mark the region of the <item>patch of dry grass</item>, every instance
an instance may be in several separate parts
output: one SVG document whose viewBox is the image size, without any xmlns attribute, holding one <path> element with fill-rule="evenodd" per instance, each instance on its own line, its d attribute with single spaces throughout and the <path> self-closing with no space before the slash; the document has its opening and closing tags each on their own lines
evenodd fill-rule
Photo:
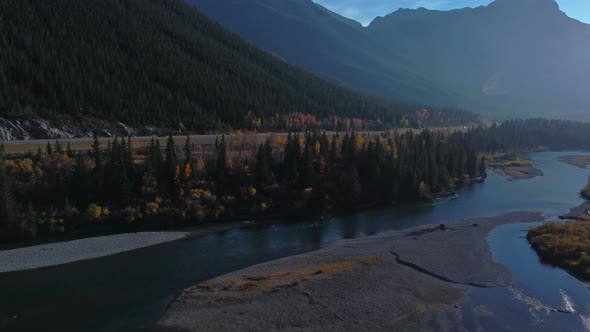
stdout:
<svg viewBox="0 0 590 332">
<path fill-rule="evenodd" d="M 377 264 L 381 261 L 382 257 L 378 256 L 367 256 L 358 258 L 313 266 L 302 269 L 285 271 L 264 275 L 249 275 L 236 278 L 227 278 L 214 283 L 204 283 L 197 286 L 199 290 L 210 292 L 217 290 L 243 292 L 259 291 L 270 292 L 276 291 L 285 288 L 293 287 L 308 280 L 315 280 L 329 278 L 338 274 L 347 272 L 357 267 L 366 266 L 372 266 Z"/>
</svg>

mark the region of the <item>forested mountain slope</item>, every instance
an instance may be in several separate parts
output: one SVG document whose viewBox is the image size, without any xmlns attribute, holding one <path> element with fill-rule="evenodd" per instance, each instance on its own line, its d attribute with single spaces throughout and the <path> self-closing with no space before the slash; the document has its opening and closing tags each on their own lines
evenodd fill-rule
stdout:
<svg viewBox="0 0 590 332">
<path fill-rule="evenodd" d="M 361 91 L 377 94 L 391 99 L 430 104 L 434 103 L 445 105 L 453 98 L 444 87 L 437 87 L 430 82 L 427 76 L 423 76 L 409 66 L 405 60 L 394 55 L 389 49 L 390 45 L 376 41 L 370 37 L 359 23 L 345 18 L 309 0 L 187 0 L 204 13 L 253 44 L 274 54 L 290 63 L 299 65 L 322 76 L 335 80 Z"/>
<path fill-rule="evenodd" d="M 72 118 L 80 119 L 93 118 L 124 122 L 133 125 L 147 125 L 175 129 L 183 127 L 196 133 L 226 128 L 240 128 L 254 124 L 284 122 L 282 117 L 291 114 L 307 114 L 319 119 L 335 116 L 373 120 L 394 124 L 399 123 L 404 115 L 411 120 L 417 107 L 378 100 L 362 95 L 312 75 L 251 46 L 209 19 L 181 0 L 3 0 L 0 6 L 0 117 L 23 116 L 55 119 Z"/>
<path fill-rule="evenodd" d="M 521 116 L 542 116 L 589 120 L 590 95 L 587 91 L 590 79 L 590 26 L 568 17 L 561 11 L 554 0 L 498 0 L 487 6 L 449 11 L 436 11 L 424 9 L 400 10 L 385 17 L 375 19 L 368 27 L 364 28 L 308 0 L 188 0 L 208 15 L 251 42 L 293 63 L 361 90 L 368 91 L 384 96 L 471 109 L 498 118 Z"/>
</svg>

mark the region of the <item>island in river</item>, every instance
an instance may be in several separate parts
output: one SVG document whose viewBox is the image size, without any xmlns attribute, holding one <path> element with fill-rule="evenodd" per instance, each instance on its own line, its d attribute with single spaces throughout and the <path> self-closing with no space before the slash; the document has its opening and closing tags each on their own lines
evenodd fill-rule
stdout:
<svg viewBox="0 0 590 332">
<path fill-rule="evenodd" d="M 548 223 L 534 228 L 529 231 L 527 237 L 533 248 L 543 260 L 554 265 L 564 268 L 583 280 L 590 280 L 590 223 L 587 221 L 574 221 L 563 223 Z"/>
<path fill-rule="evenodd" d="M 493 168 L 496 173 L 509 179 L 512 181 L 517 180 L 522 180 L 531 179 L 539 176 L 543 176 L 543 172 L 539 169 L 533 166 L 533 162 L 528 159 L 505 153 L 492 153 L 486 155 L 487 166 Z"/>
<path fill-rule="evenodd" d="M 571 209 L 569 213 L 560 216 L 560 219 L 568 221 L 564 223 L 548 223 L 534 228 L 529 231 L 527 237 L 532 247 L 538 254 L 542 260 L 565 269 L 581 279 L 586 280 L 590 280 L 590 202 L 586 201 L 579 206 Z M 588 156 L 567 156 L 560 159 L 567 163 L 584 169 L 590 160 Z M 590 199 L 590 184 L 583 188 L 579 195 L 586 199 Z"/>
<path fill-rule="evenodd" d="M 444 330 L 461 325 L 460 305 L 471 289 L 509 286 L 512 274 L 505 266 L 494 262 L 486 240 L 488 233 L 496 226 L 509 223 L 542 221 L 540 213 L 513 213 L 496 217 L 475 219 L 444 225 L 423 227 L 410 230 L 390 232 L 368 238 L 342 241 L 321 250 L 258 265 L 219 277 L 185 290 L 173 301 L 155 329 L 159 331 L 189 331 L 212 330 L 220 331 L 297 329 L 318 330 L 366 329 L 371 330 L 420 330 L 426 328 Z"/>
<path fill-rule="evenodd" d="M 538 254 L 542 260 L 565 269 L 581 279 L 590 281 L 590 202 L 584 202 L 579 206 L 571 209 L 569 213 L 560 216 L 560 218 L 568 221 L 564 223 L 548 223 L 534 228 L 529 231 L 527 237 L 533 248 Z M 581 195 L 586 198 L 590 184 L 582 190 Z"/>
</svg>

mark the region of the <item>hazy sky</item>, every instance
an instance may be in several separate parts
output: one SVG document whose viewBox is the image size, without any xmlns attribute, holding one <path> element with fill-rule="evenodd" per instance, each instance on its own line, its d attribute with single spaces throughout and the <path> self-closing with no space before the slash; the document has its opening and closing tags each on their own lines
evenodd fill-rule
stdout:
<svg viewBox="0 0 590 332">
<path fill-rule="evenodd" d="M 390 13 L 400 8 L 415 8 L 424 7 L 430 9 L 446 10 L 451 9 L 469 7 L 475 7 L 489 4 L 492 0 L 312 0 L 346 17 L 354 19 L 365 25 L 369 23 L 377 16 L 382 16 Z M 571 17 L 575 18 L 584 22 L 590 23 L 590 0 L 557 0 L 561 9 Z"/>
</svg>

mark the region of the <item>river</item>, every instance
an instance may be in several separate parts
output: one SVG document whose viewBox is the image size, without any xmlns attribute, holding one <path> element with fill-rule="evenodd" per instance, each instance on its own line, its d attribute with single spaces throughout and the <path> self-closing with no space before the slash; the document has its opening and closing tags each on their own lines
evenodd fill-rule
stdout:
<svg viewBox="0 0 590 332">
<path fill-rule="evenodd" d="M 511 181 L 492 173 L 484 183 L 476 183 L 462 189 L 459 197 L 435 204 L 426 204 L 375 210 L 339 217 L 320 223 L 276 224 L 228 231 L 199 238 L 186 239 L 107 257 L 35 270 L 0 274 L 0 330 L 93 331 L 119 331 L 140 330 L 151 325 L 164 311 L 167 303 L 182 289 L 213 277 L 263 262 L 322 248 L 337 240 L 374 235 L 385 231 L 408 228 L 423 224 L 440 223 L 475 217 L 492 216 L 515 211 L 542 211 L 547 218 L 553 218 L 582 203 L 578 195 L 590 172 L 559 161 L 559 157 L 575 152 L 545 152 L 530 155 L 536 166 L 546 174 L 530 180 Z M 474 290 L 463 310 L 464 319 L 469 324 L 496 331 L 504 328 L 493 315 L 506 315 L 510 326 L 519 327 L 511 330 L 540 329 L 555 330 L 555 326 L 566 326 L 568 330 L 584 330 L 586 314 L 590 314 L 590 294 L 585 285 L 561 270 L 541 264 L 526 242 L 524 230 L 531 225 L 508 225 L 494 230 L 489 239 L 496 260 L 505 264 L 513 271 L 515 282 L 512 288 Z M 542 306 L 560 309 L 566 307 L 565 298 L 575 307 L 576 314 L 545 312 Z M 515 298 L 523 299 L 510 308 L 503 304 Z M 541 309 L 531 309 L 533 300 L 541 303 Z"/>
</svg>

